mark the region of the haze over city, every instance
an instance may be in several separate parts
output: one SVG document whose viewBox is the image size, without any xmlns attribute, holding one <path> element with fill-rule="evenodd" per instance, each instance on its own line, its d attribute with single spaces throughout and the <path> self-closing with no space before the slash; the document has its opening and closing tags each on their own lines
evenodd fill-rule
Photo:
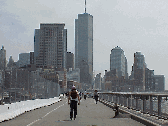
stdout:
<svg viewBox="0 0 168 126">
<path fill-rule="evenodd" d="M 128 61 L 128 73 L 130 74 L 132 65 L 134 61 L 134 53 L 139 51 L 145 55 L 145 61 L 149 69 L 153 69 L 155 75 L 165 75 L 165 89 L 168 89 L 168 81 L 167 76 L 168 76 L 166 64 L 168 64 L 167 52 L 168 43 L 167 45 L 168 35 L 167 25 L 168 19 L 167 14 L 168 8 L 167 10 L 168 2 L 165 0 L 160 1 L 158 0 L 153 0 L 149 1 L 143 0 L 117 0 L 113 1 L 107 0 L 105 2 L 100 0 L 94 0 L 90 1 L 87 1 L 87 8 L 86 12 L 93 15 L 93 69 L 97 75 L 100 71 L 104 76 L 104 70 L 110 70 L 110 55 L 111 49 L 117 46 L 121 47 L 124 51 Z M 68 47 L 67 51 L 75 53 L 74 29 L 75 25 L 74 20 L 77 19 L 77 14 L 84 13 L 84 0 L 75 0 L 71 1 L 67 0 L 56 1 L 52 0 L 44 1 L 40 1 L 36 0 L 32 1 L 23 1 L 17 0 L 13 1 L 7 0 L 0 0 L 0 36 L 1 40 L 0 45 L 4 45 L 8 61 L 10 54 L 13 58 L 17 62 L 19 53 L 29 52 L 34 50 L 34 29 L 39 27 L 39 23 L 65 23 L 65 28 L 67 28 L 67 41 Z"/>
</svg>

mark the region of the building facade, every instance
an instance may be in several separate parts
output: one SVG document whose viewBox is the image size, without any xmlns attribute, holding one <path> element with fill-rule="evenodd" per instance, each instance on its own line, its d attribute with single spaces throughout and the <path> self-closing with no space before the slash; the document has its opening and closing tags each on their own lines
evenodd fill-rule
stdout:
<svg viewBox="0 0 168 126">
<path fill-rule="evenodd" d="M 71 68 L 72 68 L 73 71 L 74 67 L 74 54 L 70 52 L 67 52 L 67 61 L 66 68 L 68 73 L 70 67 Z"/>
<path fill-rule="evenodd" d="M 89 86 L 90 89 L 92 87 L 93 69 L 93 16 L 87 13 L 83 13 L 85 14 L 78 14 L 78 19 L 75 19 L 75 68 L 79 68 L 80 70 L 80 79 L 81 83 L 87 83 Z"/>
<path fill-rule="evenodd" d="M 18 64 L 19 62 L 19 67 L 22 67 L 26 65 L 30 64 L 30 53 L 20 53 L 19 55 L 19 59 Z"/>
<path fill-rule="evenodd" d="M 102 90 L 101 89 L 102 86 L 101 85 L 102 80 L 101 75 L 101 73 L 100 73 L 96 75 L 95 80 L 95 84 L 94 89 Z"/>
<path fill-rule="evenodd" d="M 165 79 L 164 75 L 154 75 L 155 91 L 160 92 L 165 91 Z"/>
<path fill-rule="evenodd" d="M 41 23 L 40 25 L 40 29 L 35 29 L 34 46 L 34 62 L 37 68 L 53 68 L 51 67 L 58 68 L 66 68 L 66 61 L 67 43 L 67 29 L 64 29 L 65 24 L 63 23 Z"/>
<path fill-rule="evenodd" d="M 132 72 L 133 71 L 132 73 L 134 74 L 134 77 L 133 75 L 134 79 L 138 81 L 137 85 L 136 86 L 136 90 L 134 91 L 145 91 L 145 71 L 146 65 L 144 55 L 141 54 L 141 52 L 138 52 L 134 53 L 134 61 L 133 68 Z"/>
<path fill-rule="evenodd" d="M 150 92 L 151 91 L 155 91 L 155 87 L 154 78 L 154 70 L 149 70 L 147 67 L 145 70 L 145 91 Z"/>
<path fill-rule="evenodd" d="M 5 70 L 6 66 L 6 49 L 5 51 L 4 46 L 2 46 L 2 49 L 0 51 L 0 70 Z"/>
<path fill-rule="evenodd" d="M 128 78 L 127 67 L 127 60 L 124 54 L 124 52 L 121 48 L 117 46 L 118 47 L 116 47 L 111 50 L 110 59 L 110 70 L 112 70 L 116 69 L 118 73 L 118 77 L 120 77 L 125 76 L 123 77 Z"/>
</svg>

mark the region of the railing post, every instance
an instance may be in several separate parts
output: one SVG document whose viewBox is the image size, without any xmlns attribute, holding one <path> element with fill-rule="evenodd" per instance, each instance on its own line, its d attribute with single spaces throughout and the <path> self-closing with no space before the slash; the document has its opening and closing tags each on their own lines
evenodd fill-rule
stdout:
<svg viewBox="0 0 168 126">
<path fill-rule="evenodd" d="M 130 98 L 128 94 L 127 99 L 127 108 L 130 109 L 131 107 L 130 102 Z"/>
<path fill-rule="evenodd" d="M 116 93 L 116 97 L 115 101 L 116 99 L 116 104 L 118 104 L 118 98 Z"/>
<path fill-rule="evenodd" d="M 131 105 L 130 106 L 132 110 L 133 108 L 133 98 L 132 100 L 133 97 L 131 93 L 130 101 Z"/>
<path fill-rule="evenodd" d="M 109 101 L 110 97 L 109 99 L 110 95 L 111 94 L 108 94 L 108 103 L 110 100 Z"/>
<path fill-rule="evenodd" d="M 118 94 L 118 103 L 120 106 L 120 94 Z"/>
<path fill-rule="evenodd" d="M 138 112 L 138 96 L 136 94 L 136 109 Z"/>
<path fill-rule="evenodd" d="M 142 96 L 143 98 L 143 112 L 145 115 L 146 111 L 146 96 Z"/>
<path fill-rule="evenodd" d="M 153 113 L 153 98 L 151 94 L 150 96 L 150 114 L 152 117 Z"/>
<path fill-rule="evenodd" d="M 113 97 L 113 93 L 112 96 L 112 104 L 114 102 Z"/>
<path fill-rule="evenodd" d="M 158 96 L 158 119 L 162 118 L 161 117 L 161 101 L 162 97 L 160 96 Z"/>
<path fill-rule="evenodd" d="M 104 100 L 104 94 L 102 94 L 102 100 Z"/>
</svg>

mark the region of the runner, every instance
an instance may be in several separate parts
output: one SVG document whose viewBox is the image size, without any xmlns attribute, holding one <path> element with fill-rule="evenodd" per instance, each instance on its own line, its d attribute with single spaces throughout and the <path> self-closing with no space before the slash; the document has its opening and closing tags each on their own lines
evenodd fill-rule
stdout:
<svg viewBox="0 0 168 126">
<path fill-rule="evenodd" d="M 84 96 L 85 101 L 86 99 L 86 91 L 85 89 Z"/>
<path fill-rule="evenodd" d="M 79 106 L 80 104 L 80 100 L 78 92 L 77 93 L 76 88 L 74 85 L 71 90 L 71 92 L 69 92 L 68 103 L 69 105 L 70 103 L 70 119 L 72 120 L 73 116 L 75 121 L 75 119 L 77 114 L 77 102 Z M 73 110 L 74 112 L 74 117 L 73 114 Z"/>
<path fill-rule="evenodd" d="M 94 98 L 96 102 L 97 105 L 98 97 L 99 97 L 96 89 L 94 93 Z"/>
</svg>

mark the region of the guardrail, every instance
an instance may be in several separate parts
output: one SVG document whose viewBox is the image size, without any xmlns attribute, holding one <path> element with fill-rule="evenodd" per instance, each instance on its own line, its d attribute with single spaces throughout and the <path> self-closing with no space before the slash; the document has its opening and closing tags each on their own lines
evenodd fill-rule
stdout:
<svg viewBox="0 0 168 126">
<path fill-rule="evenodd" d="M 99 99 L 105 100 L 114 103 L 118 103 L 116 104 L 120 105 L 124 107 L 127 107 L 129 109 L 140 111 L 141 113 L 148 114 L 152 116 L 155 116 L 159 118 L 157 119 L 162 119 L 167 120 L 168 114 L 168 102 L 167 100 L 168 94 L 149 92 L 151 93 L 145 92 L 115 92 L 111 93 L 103 92 L 99 92 Z"/>
</svg>

